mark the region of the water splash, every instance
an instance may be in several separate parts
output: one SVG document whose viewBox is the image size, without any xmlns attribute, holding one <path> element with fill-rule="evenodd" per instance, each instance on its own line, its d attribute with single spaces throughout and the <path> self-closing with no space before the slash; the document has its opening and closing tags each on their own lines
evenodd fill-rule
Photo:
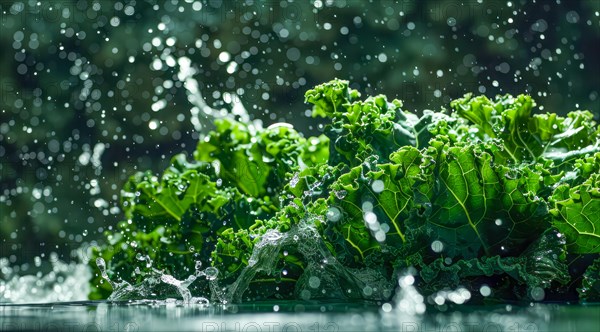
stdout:
<svg viewBox="0 0 600 332">
<path fill-rule="evenodd" d="M 276 265 L 279 254 L 291 249 L 295 250 L 302 255 L 307 263 L 302 275 L 296 284 L 295 291 L 296 297 L 306 300 L 320 298 L 379 300 L 389 298 L 393 290 L 393 286 L 379 272 L 367 268 L 363 269 L 356 269 L 345 267 L 330 253 L 311 219 L 301 222 L 286 233 L 270 230 L 264 234 L 259 243 L 255 246 L 248 265 L 243 270 L 235 282 L 226 288 L 226 294 L 224 299 L 226 303 L 239 303 L 253 278 L 259 273 L 271 275 L 277 272 Z"/>
<path fill-rule="evenodd" d="M 36 266 L 40 270 L 34 275 L 26 275 L 20 276 L 14 269 L 10 267 L 8 259 L 4 258 L 0 258 L 0 275 L 3 276 L 0 280 L 0 303 L 40 303 L 87 300 L 90 289 L 89 281 L 92 276 L 90 268 L 85 264 L 76 262 L 68 263 L 61 261 L 56 253 L 51 253 L 48 261 L 43 263 L 49 266 L 49 272 L 43 274 L 41 267 L 42 263 L 40 258 L 36 258 Z"/>
<path fill-rule="evenodd" d="M 198 276 L 205 275 L 201 272 L 196 275 L 191 275 L 186 279 L 182 281 L 178 280 L 172 276 L 165 274 L 161 276 L 161 281 L 176 287 L 182 297 L 182 303 L 187 304 L 200 304 L 209 305 L 210 301 L 204 297 L 193 297 L 188 287 L 196 280 Z"/>
<path fill-rule="evenodd" d="M 102 278 L 108 282 L 111 286 L 114 292 L 110 295 L 109 300 L 123 299 L 129 294 L 136 291 L 134 287 L 126 281 L 116 282 L 110 279 L 107 273 L 106 268 L 106 261 L 102 258 L 96 258 L 96 264 L 101 273 Z"/>
<path fill-rule="evenodd" d="M 197 132 L 201 133 L 205 133 L 214 128 L 214 120 L 221 118 L 236 118 L 240 121 L 248 124 L 251 131 L 261 128 L 262 124 L 260 120 L 251 120 L 250 116 L 248 112 L 237 95 L 230 93 L 223 93 L 223 101 L 230 106 L 230 111 L 224 108 L 220 109 L 216 109 L 209 106 L 201 93 L 198 81 L 193 76 L 199 71 L 192 65 L 192 61 L 187 57 L 184 56 L 177 59 L 177 63 L 179 68 L 177 75 L 178 80 L 182 82 L 187 92 L 188 100 L 193 106 L 190 110 L 191 114 L 191 122 Z"/>
<path fill-rule="evenodd" d="M 293 251 L 303 256 L 306 263 L 303 273 L 296 283 L 294 292 L 296 297 L 305 300 L 326 298 L 368 300 L 384 300 L 390 298 L 393 292 L 394 286 L 386 277 L 379 272 L 368 268 L 357 269 L 344 266 L 331 254 L 314 225 L 314 221 L 310 218 L 293 227 L 290 231 L 283 233 L 273 229 L 266 232 L 255 246 L 246 266 L 235 280 L 220 286 L 219 271 L 211 266 L 201 271 L 201 263 L 197 262 L 195 273 L 182 280 L 152 268 L 151 275 L 138 285 L 131 285 L 124 281 L 116 282 L 109 279 L 106 270 L 106 263 L 100 257 L 96 262 L 104 279 L 112 286 L 114 291 L 108 299 L 114 301 L 144 298 L 164 293 L 164 285 L 175 287 L 182 299 L 179 303 L 186 304 L 193 303 L 210 304 L 209 298 L 213 299 L 213 302 L 225 304 L 242 302 L 243 295 L 258 274 L 272 276 L 280 273 L 277 265 L 280 255 Z M 210 297 L 193 297 L 189 286 L 203 276 L 210 292 Z"/>
<path fill-rule="evenodd" d="M 121 281 L 117 282 L 110 279 L 106 271 L 106 264 L 105 260 L 101 258 L 97 258 L 96 263 L 101 273 L 102 278 L 108 282 L 113 289 L 113 293 L 108 298 L 109 301 L 119 301 L 133 299 L 148 299 L 152 297 L 156 297 L 166 293 L 165 288 L 166 285 L 174 287 L 180 295 L 182 299 L 180 301 L 174 300 L 178 304 L 194 304 L 209 305 L 211 301 L 207 298 L 202 296 L 194 297 L 189 288 L 199 277 L 205 277 L 211 284 L 218 274 L 218 270 L 213 267 L 209 267 L 201 271 L 202 263 L 198 260 L 195 265 L 195 272 L 182 281 L 171 275 L 162 272 L 156 269 L 152 268 L 149 275 L 140 283 L 136 285 L 132 285 L 125 281 Z M 149 260 L 149 258 L 141 257 L 139 260 Z M 171 302 L 171 298 L 163 300 Z"/>
</svg>

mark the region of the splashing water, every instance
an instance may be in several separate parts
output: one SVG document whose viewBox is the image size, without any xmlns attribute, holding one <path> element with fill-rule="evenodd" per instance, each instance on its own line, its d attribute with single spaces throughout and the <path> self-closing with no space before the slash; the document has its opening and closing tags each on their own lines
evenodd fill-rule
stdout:
<svg viewBox="0 0 600 332">
<path fill-rule="evenodd" d="M 114 290 L 108 299 L 110 301 L 118 301 L 131 299 L 148 298 L 155 297 L 159 294 L 164 294 L 165 285 L 175 287 L 182 298 L 180 301 L 176 301 L 177 304 L 191 304 L 210 305 L 210 300 L 202 296 L 194 297 L 189 289 L 190 285 L 196 281 L 199 277 L 205 277 L 209 284 L 215 280 L 218 273 L 217 269 L 213 267 L 209 267 L 201 271 L 202 263 L 197 261 L 195 267 L 195 272 L 184 280 L 180 280 L 171 275 L 163 273 L 153 268 L 150 275 L 141 284 L 133 285 L 125 281 L 116 282 L 110 279 L 106 271 L 106 264 L 105 260 L 101 258 L 97 258 L 96 263 L 101 272 L 102 278 L 108 282 Z M 164 300 L 171 303 L 173 299 L 168 298 Z"/>
<path fill-rule="evenodd" d="M 210 303 L 209 300 L 203 297 L 193 297 L 188 287 L 196 280 L 197 276 L 195 275 L 191 275 L 186 279 L 182 281 L 178 280 L 172 276 L 166 274 L 161 276 L 161 280 L 165 283 L 175 286 L 181 295 L 185 304 L 192 303 L 204 304 L 208 305 Z"/>
<path fill-rule="evenodd" d="M 86 300 L 90 291 L 90 286 L 89 281 L 92 276 L 91 270 L 87 264 L 77 263 L 66 263 L 58 259 L 58 255 L 52 252 L 49 259 L 50 271 L 46 273 L 38 272 L 34 275 L 27 275 L 21 276 L 16 273 L 14 269 L 10 267 L 8 259 L 4 258 L 0 258 L 0 272 L 3 278 L 0 278 L 0 303 L 42 303 L 68 301 L 79 301 Z M 42 264 L 36 262 L 36 266 Z"/>
<path fill-rule="evenodd" d="M 212 266 L 200 271 L 201 264 L 196 263 L 196 272 L 182 281 L 170 275 L 154 270 L 154 276 L 146 279 L 141 284 L 133 286 L 126 282 L 115 282 L 110 280 L 106 273 L 106 264 L 103 259 L 98 259 L 97 264 L 101 271 L 103 278 L 109 282 L 114 290 L 109 299 L 116 301 L 154 294 L 158 287 L 165 284 L 175 287 L 182 298 L 182 304 L 193 303 L 210 304 L 206 297 L 194 297 L 188 287 L 200 277 L 204 277 L 208 281 L 212 299 L 224 304 L 241 302 L 244 294 L 257 274 L 273 275 L 277 273 L 277 261 L 279 254 L 292 249 L 303 255 L 307 263 L 303 274 L 296 284 L 295 296 L 305 300 L 323 298 L 381 300 L 391 297 L 394 287 L 380 272 L 369 269 L 356 269 L 345 267 L 331 255 L 319 233 L 308 219 L 284 234 L 276 230 L 268 230 L 256 245 L 246 267 L 242 271 L 236 280 L 226 285 L 219 285 L 219 271 Z"/>
<path fill-rule="evenodd" d="M 302 274 L 296 283 L 294 291 L 295 297 L 303 300 L 320 299 L 325 298 L 371 300 L 384 300 L 390 298 L 395 286 L 383 275 L 378 271 L 368 268 L 349 268 L 340 263 L 330 252 L 315 225 L 322 220 L 320 216 L 310 216 L 284 233 L 275 230 L 268 230 L 256 245 L 246 267 L 242 271 L 237 280 L 226 289 L 225 302 L 242 302 L 242 296 L 255 276 L 259 273 L 273 275 L 278 273 L 276 267 L 277 259 L 282 252 L 285 256 L 289 250 L 297 252 L 302 256 L 306 265 Z M 320 186 L 319 181 L 305 192 L 303 198 L 310 198 L 314 193 L 314 187 Z M 295 186 L 299 181 L 296 173 L 291 181 L 289 186 Z M 327 215 L 336 222 L 340 215 Z"/>
<path fill-rule="evenodd" d="M 214 120 L 227 117 L 238 117 L 239 121 L 249 124 L 249 129 L 260 128 L 262 125 L 260 120 L 251 120 L 248 112 L 236 95 L 229 93 L 224 93 L 223 98 L 225 102 L 231 105 L 230 111 L 223 109 L 214 109 L 207 104 L 201 93 L 198 82 L 193 76 L 197 73 L 197 69 L 192 66 L 192 61 L 186 56 L 178 58 L 177 62 L 179 69 L 177 76 L 178 80 L 183 83 L 188 95 L 188 101 L 194 106 L 190 109 L 191 115 L 191 121 L 194 128 L 198 133 L 205 133 L 214 128 Z"/>
<path fill-rule="evenodd" d="M 122 298 L 126 295 L 124 294 L 128 294 L 134 290 L 134 286 L 133 288 L 128 282 L 124 281 L 118 283 L 111 280 L 108 276 L 106 269 L 106 262 L 101 258 L 96 259 L 96 264 L 99 269 L 101 273 L 102 278 L 108 282 L 112 286 L 113 292 L 109 298 L 109 300 L 114 299 L 118 299 Z"/>
</svg>

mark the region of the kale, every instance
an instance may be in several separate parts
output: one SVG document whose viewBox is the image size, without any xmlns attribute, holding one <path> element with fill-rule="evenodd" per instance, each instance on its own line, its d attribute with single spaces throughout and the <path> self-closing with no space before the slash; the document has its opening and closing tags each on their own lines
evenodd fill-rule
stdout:
<svg viewBox="0 0 600 332">
<path fill-rule="evenodd" d="M 597 258 L 600 251 L 600 128 L 589 111 L 574 111 L 562 117 L 552 113 L 532 114 L 536 104 L 530 96 L 498 96 L 494 99 L 467 94 L 439 112 L 425 111 L 419 116 L 404 109 L 402 102 L 379 95 L 364 99 L 343 80 L 333 80 L 306 92 L 306 101 L 314 105 L 312 114 L 328 120 L 322 136 L 305 138 L 288 124 L 275 124 L 267 128 L 229 118 L 215 119 L 215 129 L 201 138 L 190 162 L 184 154 L 176 155 L 160 178 L 148 172 L 138 172 L 124 185 L 121 197 L 126 220 L 107 232 L 107 246 L 94 254 L 108 261 L 108 275 L 133 283 L 141 283 L 158 270 L 182 278 L 194 273 L 195 262 L 202 261 L 219 270 L 217 291 L 235 301 L 269 298 L 348 298 L 370 300 L 390 299 L 395 279 L 407 267 L 417 270 L 417 287 L 426 294 L 461 285 L 476 291 L 482 284 L 495 286 L 491 299 L 541 299 L 539 293 L 573 295 L 588 301 L 598 299 L 598 259 L 576 260 L 577 256 Z M 92 283 L 95 288 L 92 298 L 105 298 L 112 290 L 99 274 Z M 192 292 L 209 292 L 207 283 L 194 283 Z M 164 289 L 155 296 L 168 295 Z"/>
</svg>

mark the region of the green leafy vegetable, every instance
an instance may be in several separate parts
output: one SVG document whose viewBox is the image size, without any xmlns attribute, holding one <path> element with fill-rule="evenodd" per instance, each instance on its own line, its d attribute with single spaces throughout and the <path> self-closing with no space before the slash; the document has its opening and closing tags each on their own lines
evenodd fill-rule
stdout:
<svg viewBox="0 0 600 332">
<path fill-rule="evenodd" d="M 583 301 L 595 302 L 600 301 L 600 259 L 596 259 L 587 269 L 583 276 L 582 287 L 578 289 L 580 297 Z"/>
<path fill-rule="evenodd" d="M 526 290 L 531 290 L 537 287 L 547 288 L 554 283 L 558 285 L 565 284 L 570 280 L 565 259 L 566 254 L 564 237 L 555 230 L 551 229 L 545 233 L 519 256 L 502 257 L 497 255 L 458 261 L 454 263 L 447 264 L 444 259 L 440 258 L 421 268 L 421 275 L 425 284 L 423 288 L 432 292 L 445 287 L 456 287 L 462 284 L 489 282 L 501 283 L 494 290 L 498 297 L 507 285 L 515 284 Z M 497 281 L 490 278 L 499 275 L 505 275 L 510 279 Z M 528 292 L 522 292 L 518 295 L 525 297 Z M 508 297 L 515 294 L 501 294 Z"/>
<path fill-rule="evenodd" d="M 122 203 L 126 220 L 107 233 L 107 247 L 95 255 L 107 259 L 110 276 L 138 284 L 158 270 L 183 279 L 194 273 L 195 262 L 201 261 L 218 269 L 218 286 L 197 282 L 191 286 L 192 293 L 212 292 L 213 297 L 234 300 L 268 298 L 355 298 L 387 301 L 394 278 L 408 268 L 417 269 L 419 290 L 429 294 L 446 287 L 469 286 L 475 295 L 482 284 L 493 286 L 492 299 L 541 299 L 540 295 L 598 300 L 598 260 L 593 261 L 600 253 L 600 147 L 600 128 L 589 111 L 574 111 L 562 117 L 552 113 L 534 114 L 535 102 L 530 96 L 499 96 L 494 99 L 469 94 L 450 103 L 450 109 L 437 112 L 425 111 L 421 117 L 403 109 L 403 102 L 380 95 L 363 99 L 346 81 L 334 80 L 306 92 L 306 101 L 314 105 L 312 114 L 329 121 L 320 137 L 304 137 L 288 124 L 275 124 L 265 128 L 227 118 L 215 120 L 215 129 L 201 138 L 191 162 L 182 154 L 174 157 L 170 167 L 159 177 L 146 171 L 133 175 L 122 190 Z M 94 298 L 106 297 L 110 289 L 98 276 L 92 283 L 97 286 Z"/>
<path fill-rule="evenodd" d="M 567 236 L 569 248 L 571 252 L 580 254 L 595 253 L 600 253 L 600 224 L 599 220 L 600 210 L 600 152 L 593 157 L 585 160 L 596 164 L 590 165 L 584 162 L 580 163 L 582 169 L 578 170 L 588 177 L 580 184 L 562 184 L 556 188 L 553 194 L 549 199 L 554 206 L 551 212 L 554 217 L 553 225 Z M 590 166 L 596 168 L 590 175 Z"/>
</svg>

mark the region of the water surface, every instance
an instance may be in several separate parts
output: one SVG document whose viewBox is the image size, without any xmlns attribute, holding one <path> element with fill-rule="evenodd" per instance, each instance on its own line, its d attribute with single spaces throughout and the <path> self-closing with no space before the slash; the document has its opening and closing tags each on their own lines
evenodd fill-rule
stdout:
<svg viewBox="0 0 600 332">
<path fill-rule="evenodd" d="M 453 307 L 429 308 L 424 315 L 411 315 L 400 312 L 390 306 L 373 304 L 308 302 L 264 302 L 252 304 L 221 306 L 181 305 L 176 303 L 143 301 L 110 303 L 105 301 L 92 301 L 26 305 L 0 305 L 0 331 L 235 331 L 429 331 L 528 331 L 596 331 L 600 323 L 600 305 L 535 304 L 527 306 L 505 305 L 494 305 L 482 306 L 464 305 Z"/>
</svg>

